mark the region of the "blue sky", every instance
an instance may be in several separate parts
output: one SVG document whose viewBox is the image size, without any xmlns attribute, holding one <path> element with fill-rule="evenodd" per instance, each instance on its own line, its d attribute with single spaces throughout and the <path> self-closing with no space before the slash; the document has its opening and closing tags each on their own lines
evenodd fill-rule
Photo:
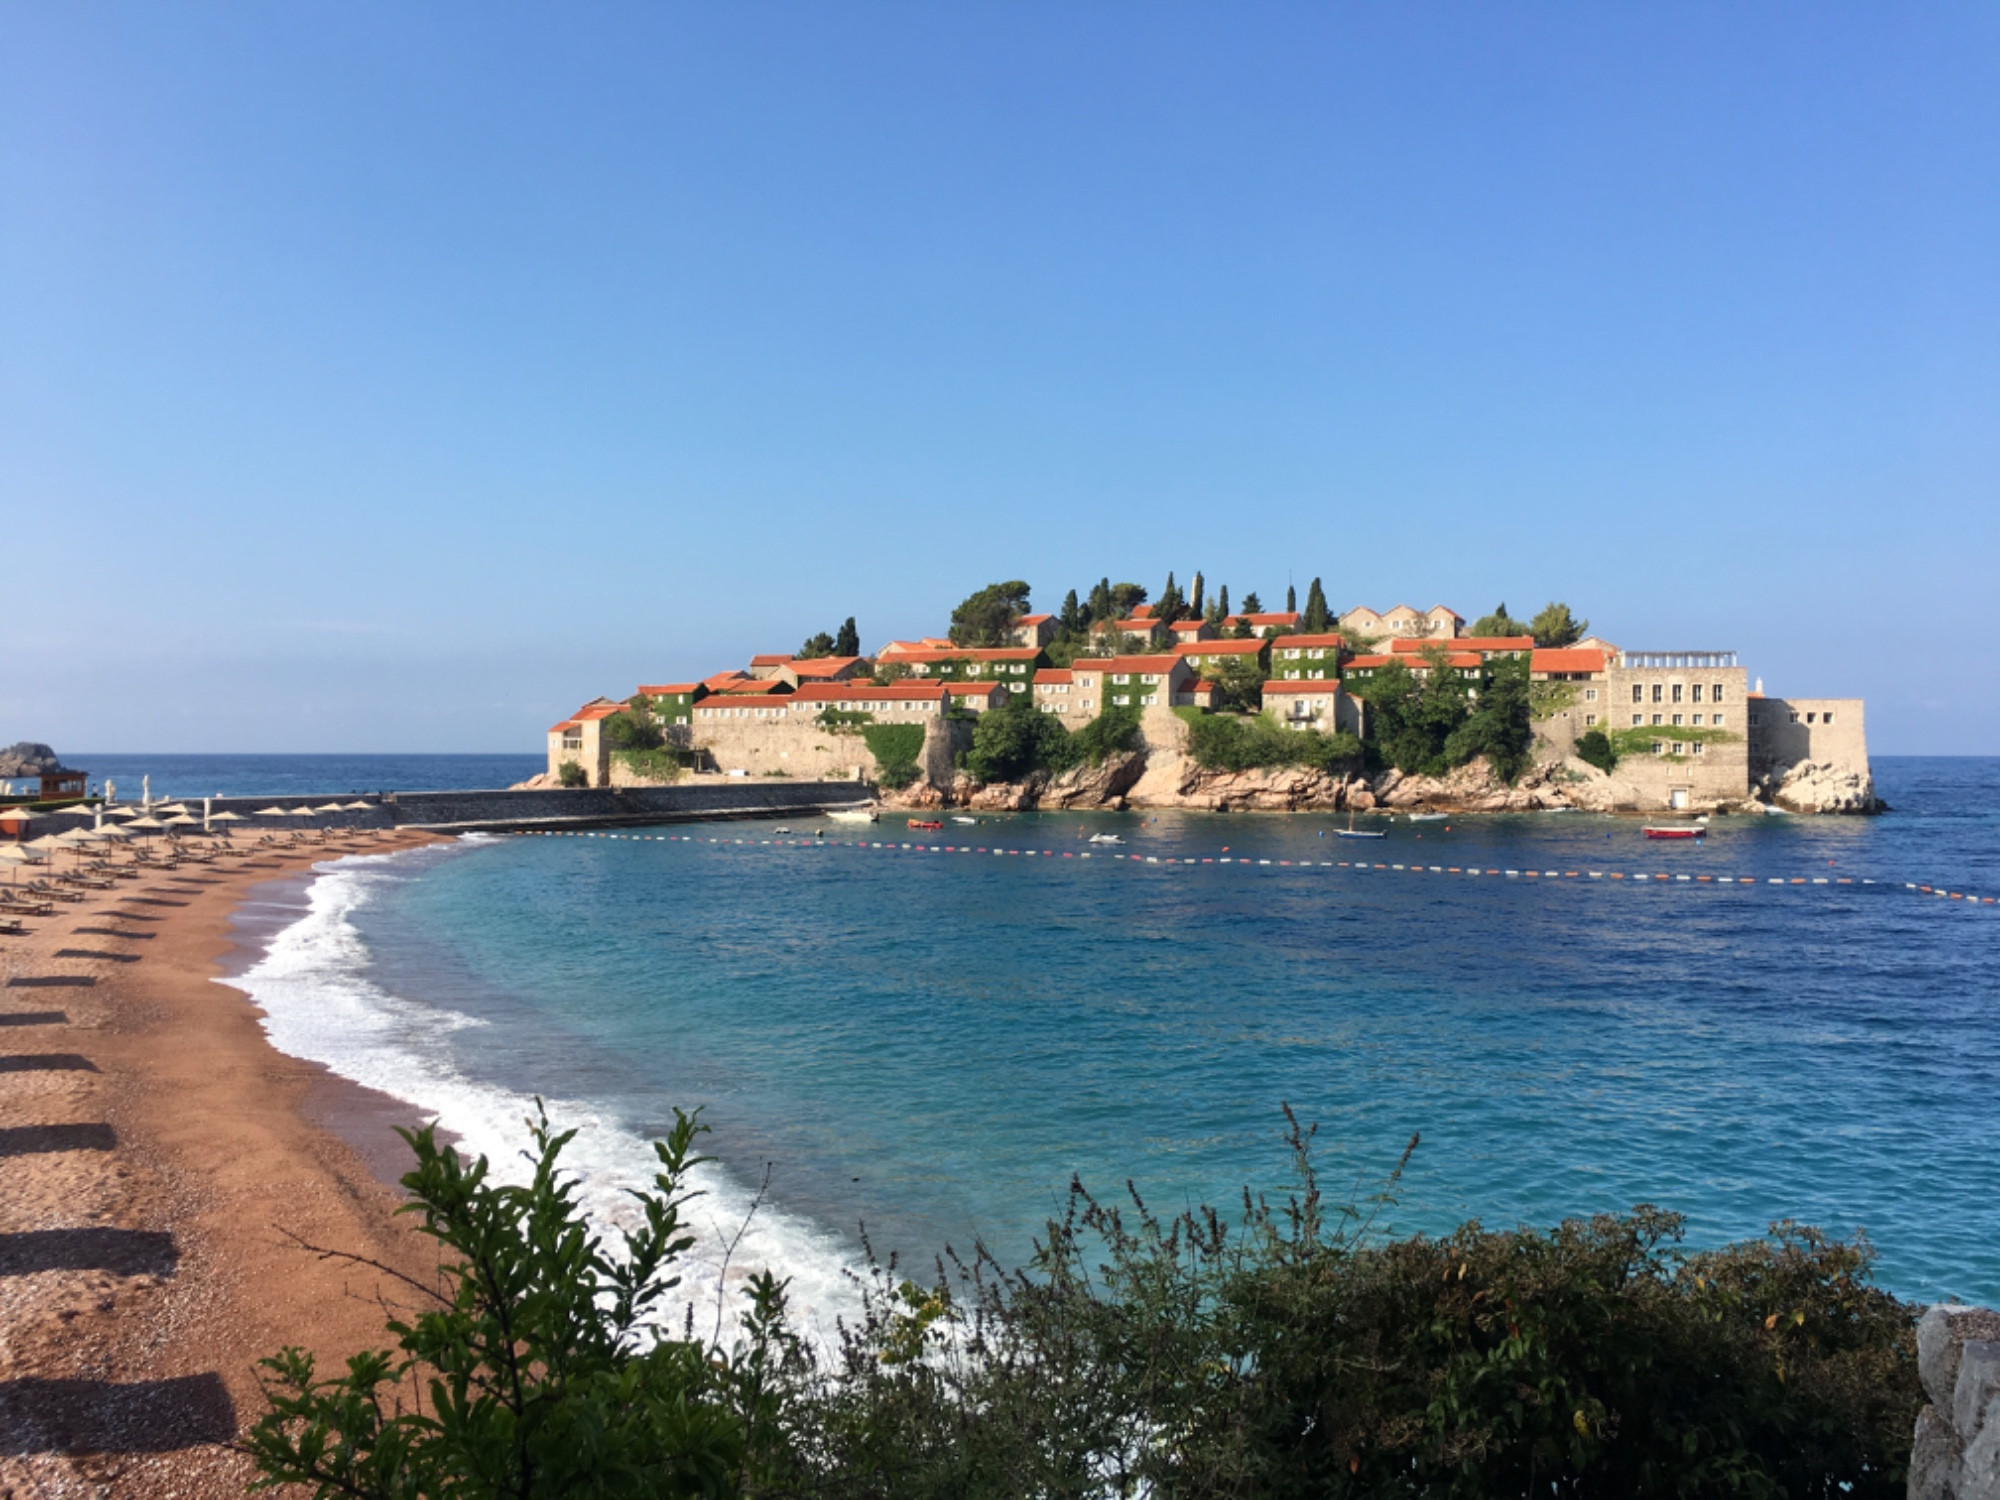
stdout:
<svg viewBox="0 0 2000 1500">
<path fill-rule="evenodd" d="M 1106 574 L 1158 586 L 1169 568 L 1272 597 L 1321 575 L 1335 604 L 1571 605 L 1626 647 L 1735 648 L 1772 692 L 1866 695 L 1876 752 L 2000 753 L 2000 674 L 1988 638 L 2000 525 L 2000 8 L 1989 6 L 370 5 L 10 5 L 0 10 L 0 490 L 8 531 L 0 734 L 88 750 L 537 750 L 545 726 L 594 694 L 719 669 L 857 615 L 865 644 L 940 629 L 953 601 L 990 579 L 1026 577 L 1043 605 Z"/>
</svg>

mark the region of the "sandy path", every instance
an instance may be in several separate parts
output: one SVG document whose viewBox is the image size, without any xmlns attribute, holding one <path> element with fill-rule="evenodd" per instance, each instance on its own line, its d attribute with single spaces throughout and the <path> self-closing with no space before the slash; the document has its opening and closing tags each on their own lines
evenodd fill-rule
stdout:
<svg viewBox="0 0 2000 1500">
<path fill-rule="evenodd" d="M 382 1339 L 377 1273 L 303 1253 L 280 1232 L 366 1254 L 423 1277 L 432 1266 L 427 1243 L 389 1215 L 398 1200 L 346 1143 L 301 1115 L 309 1095 L 323 1118 L 331 1087 L 323 1070 L 273 1051 L 242 994 L 212 981 L 230 947 L 229 914 L 248 889 L 348 851 L 411 847 L 430 838 L 408 834 L 148 873 L 26 921 L 28 936 L 0 937 L 0 1500 L 48 1496 L 241 1496 L 249 1468 L 223 1445 L 261 1410 L 253 1364 L 289 1341 L 313 1347 L 325 1364 Z M 380 1121 L 386 1101 L 354 1090 L 357 1115 Z"/>
</svg>

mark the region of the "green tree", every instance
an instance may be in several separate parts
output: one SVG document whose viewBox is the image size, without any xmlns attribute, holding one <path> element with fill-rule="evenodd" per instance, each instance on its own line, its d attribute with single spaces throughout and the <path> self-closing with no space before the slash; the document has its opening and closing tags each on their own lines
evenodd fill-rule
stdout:
<svg viewBox="0 0 2000 1500">
<path fill-rule="evenodd" d="M 1058 631 L 1061 636 L 1070 637 L 1080 634 L 1087 624 L 1087 617 L 1079 603 L 1077 592 L 1073 588 L 1065 595 L 1058 618 Z"/>
<path fill-rule="evenodd" d="M 435 1140 L 435 1127 L 399 1131 L 416 1155 L 403 1208 L 442 1251 L 438 1289 L 412 1279 L 404 1289 L 427 1305 L 387 1323 L 397 1348 L 356 1354 L 339 1374 L 321 1378 L 311 1353 L 292 1347 L 262 1362 L 268 1409 L 244 1438 L 263 1487 L 297 1483 L 322 1500 L 343 1496 L 377 1500 L 528 1500 L 532 1497 L 719 1497 L 739 1492 L 752 1435 L 743 1397 L 757 1388 L 782 1308 L 781 1290 L 766 1274 L 755 1277 L 757 1348 L 740 1358 L 658 1327 L 661 1298 L 680 1281 L 673 1267 L 694 1242 L 682 1223 L 701 1125 L 680 1110 L 668 1139 L 654 1145 L 659 1167 L 652 1192 L 635 1194 L 638 1222 L 614 1254 L 586 1224 L 559 1158 L 575 1132 L 554 1133 L 537 1107 L 531 1182 L 518 1187 L 493 1182 L 484 1156 L 471 1164 Z M 428 1398 L 416 1404 L 400 1398 L 412 1390 Z"/>
<path fill-rule="evenodd" d="M 564 760 L 558 766 L 558 781 L 563 788 L 573 789 L 587 787 L 589 783 L 588 773 L 579 762 L 572 760 Z"/>
<path fill-rule="evenodd" d="M 1588 632 L 1589 620 L 1574 618 L 1567 604 L 1552 601 L 1534 616 L 1526 630 L 1533 636 L 1537 648 L 1557 648 L 1571 646 Z"/>
<path fill-rule="evenodd" d="M 1530 761 L 1532 741 L 1530 659 L 1524 655 L 1498 658 L 1486 673 L 1486 680 L 1463 722 L 1452 731 L 1445 744 L 1445 756 L 1452 765 L 1464 764 L 1481 755 L 1486 756 L 1495 773 L 1511 784 Z"/>
<path fill-rule="evenodd" d="M 1427 651 L 1428 670 L 1421 676 L 1399 658 L 1376 669 L 1370 678 L 1347 685 L 1368 704 L 1374 742 L 1383 761 L 1409 774 L 1438 775 L 1451 768 L 1446 745 L 1468 715 L 1465 681 L 1445 663 L 1442 650 Z"/>
<path fill-rule="evenodd" d="M 980 715 L 974 729 L 973 744 L 964 759 L 964 770 L 976 780 L 984 783 L 1021 781 L 1036 770 L 1060 772 L 1079 758 L 1067 730 L 1051 715 L 1041 712 L 1026 693 L 1011 696 L 1005 703 Z"/>
<path fill-rule="evenodd" d="M 1228 585 L 1225 583 L 1219 587 L 1213 610 L 1212 622 L 1218 629 L 1231 616 Z"/>
<path fill-rule="evenodd" d="M 1262 603 L 1258 594 L 1252 590 L 1244 596 L 1241 612 L 1244 615 L 1251 615 L 1263 613 Z"/>
<path fill-rule="evenodd" d="M 1286 595 L 1286 612 L 1290 613 L 1297 612 L 1296 589 L 1288 583 Z"/>
<path fill-rule="evenodd" d="M 851 616 L 846 618 L 835 638 L 831 654 L 837 657 L 854 657 L 860 655 L 860 645 L 855 616 Z"/>
<path fill-rule="evenodd" d="M 1615 770 L 1619 757 L 1609 738 L 1602 729 L 1591 728 L 1583 733 L 1577 740 L 1575 749 L 1577 757 L 1608 774 Z"/>
<path fill-rule="evenodd" d="M 1259 713 L 1262 706 L 1262 689 L 1265 678 L 1264 670 L 1256 657 L 1247 655 L 1225 657 L 1209 678 L 1215 685 L 1213 711 L 1249 714 Z"/>
<path fill-rule="evenodd" d="M 1118 617 L 1118 608 L 1109 579 L 1105 577 L 1090 592 L 1088 604 L 1088 620 L 1094 623 Z"/>
<path fill-rule="evenodd" d="M 1176 584 L 1174 574 L 1170 571 L 1153 610 L 1153 618 L 1157 621 L 1156 632 L 1182 618 L 1186 610 L 1184 598 Z"/>
<path fill-rule="evenodd" d="M 1148 600 L 1148 592 L 1144 586 L 1128 582 L 1122 582 L 1110 586 L 1111 618 L 1122 619 L 1129 618 L 1133 610 Z"/>
<path fill-rule="evenodd" d="M 817 633 L 805 641 L 796 654 L 796 659 L 803 660 L 820 659 L 838 654 L 834 637 L 823 631 Z"/>
<path fill-rule="evenodd" d="M 990 584 L 970 595 L 953 610 L 948 635 L 955 645 L 977 648 L 999 647 L 1012 644 L 1012 631 L 1019 618 L 1029 610 L 1030 586 L 1024 580 Z"/>
<path fill-rule="evenodd" d="M 1204 616 L 1204 577 L 1198 569 L 1193 577 L 1189 593 L 1187 613 L 1190 618 L 1199 618 Z"/>
<path fill-rule="evenodd" d="M 1308 634 L 1317 634 L 1329 631 L 1332 625 L 1332 619 L 1320 578 L 1316 576 L 1310 584 L 1301 621 L 1301 630 Z"/>
<path fill-rule="evenodd" d="M 1142 738 L 1139 710 L 1131 707 L 1113 707 L 1106 709 L 1071 735 L 1074 750 L 1082 761 L 1093 766 L 1100 765 L 1109 755 L 1140 748 Z"/>
<path fill-rule="evenodd" d="M 607 749 L 645 751 L 659 748 L 664 742 L 665 736 L 652 703 L 642 695 L 635 695 L 624 708 L 602 721 L 600 732 Z"/>
<path fill-rule="evenodd" d="M 1502 601 L 1492 612 L 1476 621 L 1471 629 L 1470 634 L 1475 637 L 1516 637 L 1530 634 L 1529 627 L 1508 615 L 1506 604 Z"/>
</svg>

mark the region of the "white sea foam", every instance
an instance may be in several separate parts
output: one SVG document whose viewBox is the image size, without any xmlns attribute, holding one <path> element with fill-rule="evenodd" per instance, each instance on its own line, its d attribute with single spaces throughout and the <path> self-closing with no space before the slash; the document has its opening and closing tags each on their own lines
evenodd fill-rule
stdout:
<svg viewBox="0 0 2000 1500">
<path fill-rule="evenodd" d="M 476 1018 L 386 990 L 369 975 L 369 952 L 351 917 L 358 908 L 412 875 L 426 851 L 344 857 L 318 867 L 306 894 L 308 912 L 272 937 L 263 956 L 239 976 L 221 981 L 244 991 L 265 1013 L 263 1025 L 273 1045 L 285 1053 L 322 1064 L 342 1077 L 416 1105 L 457 1136 L 462 1153 L 487 1156 L 497 1178 L 526 1181 L 524 1118 L 533 1111 L 533 1097 L 469 1076 L 453 1058 L 448 1040 L 454 1032 L 485 1024 Z M 715 1330 L 719 1304 L 725 1340 L 737 1324 L 744 1278 L 763 1268 L 789 1279 L 792 1305 L 807 1331 L 829 1336 L 835 1316 L 855 1310 L 849 1254 L 838 1238 L 803 1217 L 763 1203 L 751 1214 L 755 1193 L 717 1163 L 699 1167 L 692 1182 L 702 1193 L 686 1211 L 698 1243 L 683 1264 L 671 1326 L 680 1328 L 683 1307 L 693 1306 L 698 1335 Z M 563 1159 L 580 1181 L 579 1198 L 593 1222 L 617 1245 L 616 1231 L 638 1223 L 628 1190 L 650 1187 L 657 1163 L 649 1143 L 607 1116 L 600 1101 L 546 1099 L 552 1124 L 579 1130 Z"/>
</svg>

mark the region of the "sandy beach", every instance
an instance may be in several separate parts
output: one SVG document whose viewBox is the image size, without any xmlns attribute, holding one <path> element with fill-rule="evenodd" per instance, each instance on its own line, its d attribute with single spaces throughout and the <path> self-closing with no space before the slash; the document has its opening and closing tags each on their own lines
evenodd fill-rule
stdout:
<svg viewBox="0 0 2000 1500">
<path fill-rule="evenodd" d="M 362 1266 L 313 1256 L 289 1237 L 364 1255 L 422 1277 L 433 1267 L 428 1243 L 394 1220 L 393 1153 L 379 1148 L 391 1122 L 414 1120 L 416 1112 L 273 1050 L 243 995 L 215 981 L 232 949 L 230 913 L 263 882 L 297 880 L 339 854 L 413 847 L 431 836 L 409 834 L 272 850 L 250 858 L 151 870 L 24 920 L 26 935 L 0 937 L 0 1477 L 0 1500 L 53 1496 L 240 1496 L 250 1469 L 226 1444 L 261 1411 L 254 1362 L 290 1342 L 314 1349 L 325 1366 L 381 1339 L 386 1278 Z"/>
</svg>

